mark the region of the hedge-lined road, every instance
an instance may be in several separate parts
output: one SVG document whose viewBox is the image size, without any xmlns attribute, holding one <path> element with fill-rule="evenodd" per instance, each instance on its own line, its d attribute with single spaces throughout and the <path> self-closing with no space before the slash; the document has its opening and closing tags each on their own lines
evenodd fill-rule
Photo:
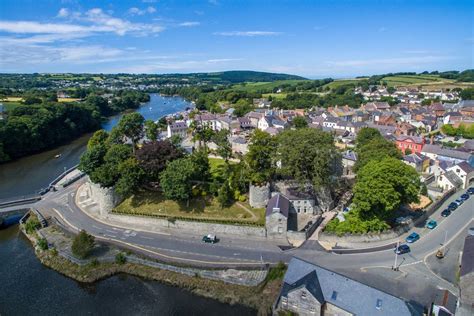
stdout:
<svg viewBox="0 0 474 316">
<path fill-rule="evenodd" d="M 201 241 L 202 236 L 196 236 L 184 231 L 174 235 L 139 231 L 135 231 L 120 227 L 116 227 L 92 218 L 83 212 L 75 203 L 74 195 L 78 187 L 84 181 L 82 180 L 68 188 L 47 194 L 43 200 L 37 203 L 37 208 L 44 213 L 53 217 L 70 230 L 84 229 L 98 238 L 151 256 L 161 260 L 208 266 L 242 266 L 259 265 L 265 263 L 288 262 L 292 256 L 300 257 L 332 269 L 379 267 L 392 267 L 395 258 L 393 250 L 388 250 L 358 254 L 334 254 L 321 251 L 319 247 L 313 247 L 309 244 L 299 249 L 282 251 L 276 242 L 267 240 L 261 238 L 225 236 L 219 236 L 220 242 L 216 244 L 206 244 Z M 439 214 L 443 208 L 463 192 L 459 192 L 447 201 L 442 206 L 433 216 L 438 222 L 438 227 L 431 231 L 426 228 L 415 228 L 414 230 L 422 234 L 421 239 L 410 245 L 412 252 L 398 257 L 398 263 L 404 266 L 422 263 L 425 257 L 438 249 L 445 239 L 449 242 L 470 225 L 474 217 L 474 196 L 463 204 L 447 218 L 441 218 Z M 202 232 L 204 234 L 213 232 Z"/>
</svg>

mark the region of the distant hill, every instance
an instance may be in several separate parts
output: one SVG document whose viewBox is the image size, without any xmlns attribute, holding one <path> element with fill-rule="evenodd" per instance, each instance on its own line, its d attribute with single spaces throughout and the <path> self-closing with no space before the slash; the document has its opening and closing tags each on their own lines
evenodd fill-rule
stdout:
<svg viewBox="0 0 474 316">
<path fill-rule="evenodd" d="M 217 83 L 227 83 L 234 84 L 232 83 L 253 82 L 268 82 L 286 80 L 306 80 L 306 78 L 300 76 L 278 73 L 273 73 L 253 71 L 241 71 L 237 70 L 235 71 L 230 71 L 207 73 L 200 73 L 178 74 L 170 74 L 160 75 L 160 77 L 184 78 L 195 79 L 199 79 L 203 81 L 209 81 Z"/>
</svg>

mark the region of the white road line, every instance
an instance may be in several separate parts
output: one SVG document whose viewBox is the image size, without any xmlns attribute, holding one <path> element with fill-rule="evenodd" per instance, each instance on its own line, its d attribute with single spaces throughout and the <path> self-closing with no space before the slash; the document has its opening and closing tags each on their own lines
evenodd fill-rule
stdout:
<svg viewBox="0 0 474 316">
<path fill-rule="evenodd" d="M 153 240 L 154 238 L 149 237 L 145 236 L 139 236 L 139 237 L 144 239 Z"/>
</svg>

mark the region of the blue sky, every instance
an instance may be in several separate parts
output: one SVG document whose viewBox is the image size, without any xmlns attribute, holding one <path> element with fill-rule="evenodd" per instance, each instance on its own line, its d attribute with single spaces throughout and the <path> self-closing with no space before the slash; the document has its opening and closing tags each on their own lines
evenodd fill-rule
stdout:
<svg viewBox="0 0 474 316">
<path fill-rule="evenodd" d="M 461 70 L 473 68 L 474 22 L 472 1 L 457 0 L 403 1 L 317 1 L 280 0 L 266 1 L 242 1 L 208 0 L 198 1 L 158 0 L 113 1 L 89 0 L 0 0 L 0 72 L 70 72 L 115 73 L 119 72 L 146 73 L 205 72 L 240 69 L 292 73 L 312 78 L 341 77 L 402 71 Z"/>
</svg>

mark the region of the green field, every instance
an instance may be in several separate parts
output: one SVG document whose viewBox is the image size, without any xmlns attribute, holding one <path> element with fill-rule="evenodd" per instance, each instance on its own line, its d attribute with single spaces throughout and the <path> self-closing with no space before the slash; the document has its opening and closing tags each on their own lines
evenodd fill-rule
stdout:
<svg viewBox="0 0 474 316">
<path fill-rule="evenodd" d="M 435 75 L 401 75 L 397 76 L 391 76 L 385 77 L 381 80 L 387 82 L 388 86 L 393 86 L 414 85 L 427 85 L 441 83 L 453 83 L 454 81 L 449 79 L 445 79 Z"/>
<path fill-rule="evenodd" d="M 232 89 L 250 92 L 269 91 L 275 88 L 279 88 L 283 85 L 292 85 L 290 86 L 297 85 L 298 83 L 310 81 L 312 80 L 279 80 L 281 81 L 265 82 L 251 82 L 243 84 L 236 84 L 232 86 Z"/>
<path fill-rule="evenodd" d="M 10 102 L 0 101 L 4 106 L 6 111 L 10 111 L 15 108 L 22 105 L 24 104 L 20 102 Z"/>
<path fill-rule="evenodd" d="M 357 85 L 360 80 L 367 79 L 365 78 L 358 78 L 356 79 L 339 79 L 324 85 L 324 87 L 328 87 L 332 89 L 333 90 L 343 85 L 352 84 Z"/>
<path fill-rule="evenodd" d="M 191 199 L 188 206 L 186 202 L 182 203 L 170 200 L 166 200 L 159 192 L 144 191 L 125 200 L 115 208 L 115 212 L 123 214 L 150 216 L 162 218 L 187 220 L 209 222 L 263 226 L 265 222 L 265 209 L 253 209 L 245 202 L 241 202 L 235 203 L 229 207 L 221 208 L 216 200 L 212 197 L 207 196 L 203 197 L 199 196 Z"/>
</svg>

